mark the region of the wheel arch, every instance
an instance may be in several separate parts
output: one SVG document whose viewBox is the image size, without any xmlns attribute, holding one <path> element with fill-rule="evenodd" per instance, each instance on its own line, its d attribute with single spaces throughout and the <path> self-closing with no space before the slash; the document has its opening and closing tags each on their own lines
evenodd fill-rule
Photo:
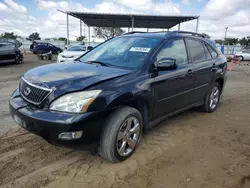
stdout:
<svg viewBox="0 0 250 188">
<path fill-rule="evenodd" d="M 132 100 L 124 104 L 125 106 L 129 106 L 138 110 L 141 114 L 143 122 L 143 129 L 145 130 L 149 129 L 149 125 L 150 115 L 151 114 L 149 105 L 147 101 L 143 99 L 135 99 L 133 100 Z"/>
<path fill-rule="evenodd" d="M 221 91 L 223 90 L 224 84 L 224 78 L 222 77 L 220 77 L 216 79 L 215 82 L 219 83 Z"/>
</svg>

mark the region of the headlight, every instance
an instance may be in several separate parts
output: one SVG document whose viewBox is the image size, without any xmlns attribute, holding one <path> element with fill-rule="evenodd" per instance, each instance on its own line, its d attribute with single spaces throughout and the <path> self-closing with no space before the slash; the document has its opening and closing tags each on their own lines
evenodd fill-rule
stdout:
<svg viewBox="0 0 250 188">
<path fill-rule="evenodd" d="M 64 112 L 81 113 L 86 112 L 86 111 L 88 107 L 101 92 L 101 90 L 91 90 L 89 91 L 77 92 L 64 95 L 53 102 L 52 102 L 50 106 L 50 110 L 60 111 Z"/>
</svg>

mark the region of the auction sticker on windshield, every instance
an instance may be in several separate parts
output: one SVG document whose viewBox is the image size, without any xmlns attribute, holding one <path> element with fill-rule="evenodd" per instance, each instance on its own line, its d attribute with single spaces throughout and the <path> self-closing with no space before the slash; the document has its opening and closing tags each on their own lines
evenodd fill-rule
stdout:
<svg viewBox="0 0 250 188">
<path fill-rule="evenodd" d="M 152 49 L 150 48 L 136 47 L 135 47 L 133 47 L 128 51 L 141 52 L 147 53 Z"/>
</svg>

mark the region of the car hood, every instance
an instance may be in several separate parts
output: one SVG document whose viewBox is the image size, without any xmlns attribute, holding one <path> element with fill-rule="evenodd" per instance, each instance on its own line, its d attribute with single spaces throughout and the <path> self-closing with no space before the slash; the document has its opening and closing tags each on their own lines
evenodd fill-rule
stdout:
<svg viewBox="0 0 250 188">
<path fill-rule="evenodd" d="M 77 56 L 78 57 L 86 53 L 86 51 L 63 51 L 63 52 L 59 54 L 62 56 Z"/>
<path fill-rule="evenodd" d="M 114 78 L 128 74 L 133 70 L 128 70 L 110 67 L 100 66 L 98 65 L 74 62 L 75 63 L 59 64 L 55 63 L 55 64 L 46 65 L 35 68 L 30 70 L 24 74 L 24 78 L 29 82 L 36 85 L 54 89 L 54 95 L 60 95 L 72 91 L 82 90 L 90 86 L 99 82 Z"/>
</svg>

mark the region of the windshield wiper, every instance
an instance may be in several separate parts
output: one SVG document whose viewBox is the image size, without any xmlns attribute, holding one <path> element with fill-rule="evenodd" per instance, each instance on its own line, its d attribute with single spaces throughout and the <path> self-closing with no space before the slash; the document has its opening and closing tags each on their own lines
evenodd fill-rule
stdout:
<svg viewBox="0 0 250 188">
<path fill-rule="evenodd" d="M 99 61 L 88 61 L 83 63 L 94 64 L 98 64 L 102 66 L 112 66 L 110 64 L 101 62 Z"/>
</svg>

